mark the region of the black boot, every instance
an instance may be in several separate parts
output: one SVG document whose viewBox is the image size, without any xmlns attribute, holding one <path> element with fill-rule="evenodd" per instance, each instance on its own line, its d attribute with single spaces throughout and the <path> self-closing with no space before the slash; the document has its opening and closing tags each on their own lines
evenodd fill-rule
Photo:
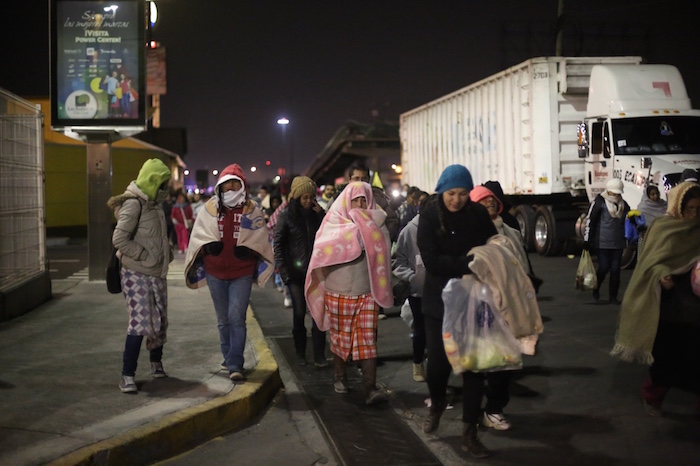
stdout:
<svg viewBox="0 0 700 466">
<path fill-rule="evenodd" d="M 388 401 L 388 395 L 383 391 L 376 387 L 376 379 L 377 361 L 375 357 L 370 359 L 360 360 L 360 364 L 363 378 L 363 385 L 366 397 L 366 404 L 374 404 Z"/>
<path fill-rule="evenodd" d="M 319 368 L 326 368 L 329 364 L 325 356 L 326 341 L 325 340 L 325 332 L 319 331 L 314 321 L 312 329 L 312 341 L 314 357 L 314 365 Z"/>
<path fill-rule="evenodd" d="M 620 285 L 621 280 L 620 275 L 620 271 L 616 272 L 611 272 L 610 276 L 609 291 L 609 297 L 610 304 L 618 305 L 621 303 L 618 299 L 618 293 Z"/>
<path fill-rule="evenodd" d="M 461 448 L 475 458 L 484 458 L 490 456 L 491 452 L 481 443 L 477 436 L 477 423 L 466 423 L 465 426 L 463 436 L 463 442 Z"/>
<path fill-rule="evenodd" d="M 293 336 L 296 353 L 296 360 L 298 365 L 303 366 L 307 366 L 306 355 L 305 357 L 306 350 L 307 338 L 305 330 L 293 330 Z"/>
<path fill-rule="evenodd" d="M 439 426 L 439 422 L 441 417 L 447 406 L 447 401 L 445 400 L 438 402 L 431 400 L 431 406 L 429 412 L 428 417 L 424 420 L 422 428 L 425 433 L 430 433 L 436 430 Z"/>
</svg>

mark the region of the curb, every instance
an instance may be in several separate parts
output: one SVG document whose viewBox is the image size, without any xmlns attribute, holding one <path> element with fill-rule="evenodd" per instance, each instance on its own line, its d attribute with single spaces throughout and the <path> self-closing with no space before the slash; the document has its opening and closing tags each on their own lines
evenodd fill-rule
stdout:
<svg viewBox="0 0 700 466">
<path fill-rule="evenodd" d="M 258 323 L 249 306 L 247 318 L 248 336 L 251 340 L 257 360 L 257 364 L 244 383 L 237 385 L 234 390 L 223 396 L 166 416 L 159 420 L 130 430 L 118 436 L 98 442 L 51 461 L 48 465 L 59 466 L 72 466 L 140 464 L 148 464 L 169 458 L 189 450 L 213 438 L 239 428 L 254 418 L 266 408 L 282 386 L 278 365 L 265 339 Z"/>
</svg>

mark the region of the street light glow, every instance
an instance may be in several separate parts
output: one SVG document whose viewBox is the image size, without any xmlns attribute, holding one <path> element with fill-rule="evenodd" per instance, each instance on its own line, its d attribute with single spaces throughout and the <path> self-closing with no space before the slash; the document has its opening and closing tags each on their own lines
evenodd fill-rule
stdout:
<svg viewBox="0 0 700 466">
<path fill-rule="evenodd" d="M 290 122 L 290 120 L 285 117 L 283 117 L 277 120 L 277 124 L 282 125 L 288 125 Z"/>
<path fill-rule="evenodd" d="M 250 169 L 251 172 L 256 172 L 257 168 L 254 166 L 253 165 Z"/>
<path fill-rule="evenodd" d="M 183 173 L 184 173 L 185 177 L 186 176 L 190 174 L 190 171 L 187 169 L 185 169 Z"/>
<path fill-rule="evenodd" d="M 219 172 L 217 169 L 214 169 L 212 172 L 213 175 L 216 176 L 220 173 Z"/>
</svg>

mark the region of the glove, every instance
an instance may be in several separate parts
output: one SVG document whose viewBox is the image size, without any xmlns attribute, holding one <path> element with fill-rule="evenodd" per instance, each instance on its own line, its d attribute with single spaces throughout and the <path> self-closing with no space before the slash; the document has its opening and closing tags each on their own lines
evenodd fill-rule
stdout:
<svg viewBox="0 0 700 466">
<path fill-rule="evenodd" d="M 217 256 L 223 251 L 224 243 L 222 242 L 210 242 L 212 243 L 205 244 L 203 247 L 206 254 L 211 254 L 209 255 Z"/>
<path fill-rule="evenodd" d="M 238 246 L 234 248 L 234 254 L 237 258 L 242 259 L 242 260 L 251 258 L 253 254 L 252 250 L 246 247 L 240 246 Z"/>
<path fill-rule="evenodd" d="M 473 273 L 468 264 L 472 262 L 474 260 L 474 256 L 473 254 L 469 254 L 466 258 L 466 270 L 465 274 L 471 274 Z"/>
<path fill-rule="evenodd" d="M 583 249 L 587 251 L 590 251 L 590 242 L 588 241 L 584 241 L 583 245 Z"/>
</svg>

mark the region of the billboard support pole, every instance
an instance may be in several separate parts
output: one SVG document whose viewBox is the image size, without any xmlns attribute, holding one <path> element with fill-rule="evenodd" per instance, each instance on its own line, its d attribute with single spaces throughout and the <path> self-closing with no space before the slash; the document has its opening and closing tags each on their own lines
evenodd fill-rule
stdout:
<svg viewBox="0 0 700 466">
<path fill-rule="evenodd" d="M 87 158 L 88 236 L 88 281 L 97 281 L 105 279 L 105 269 L 111 253 L 112 244 L 111 240 L 113 224 L 113 215 L 106 203 L 112 194 L 112 158 L 111 153 L 112 133 L 95 133 L 87 135 Z"/>
</svg>

